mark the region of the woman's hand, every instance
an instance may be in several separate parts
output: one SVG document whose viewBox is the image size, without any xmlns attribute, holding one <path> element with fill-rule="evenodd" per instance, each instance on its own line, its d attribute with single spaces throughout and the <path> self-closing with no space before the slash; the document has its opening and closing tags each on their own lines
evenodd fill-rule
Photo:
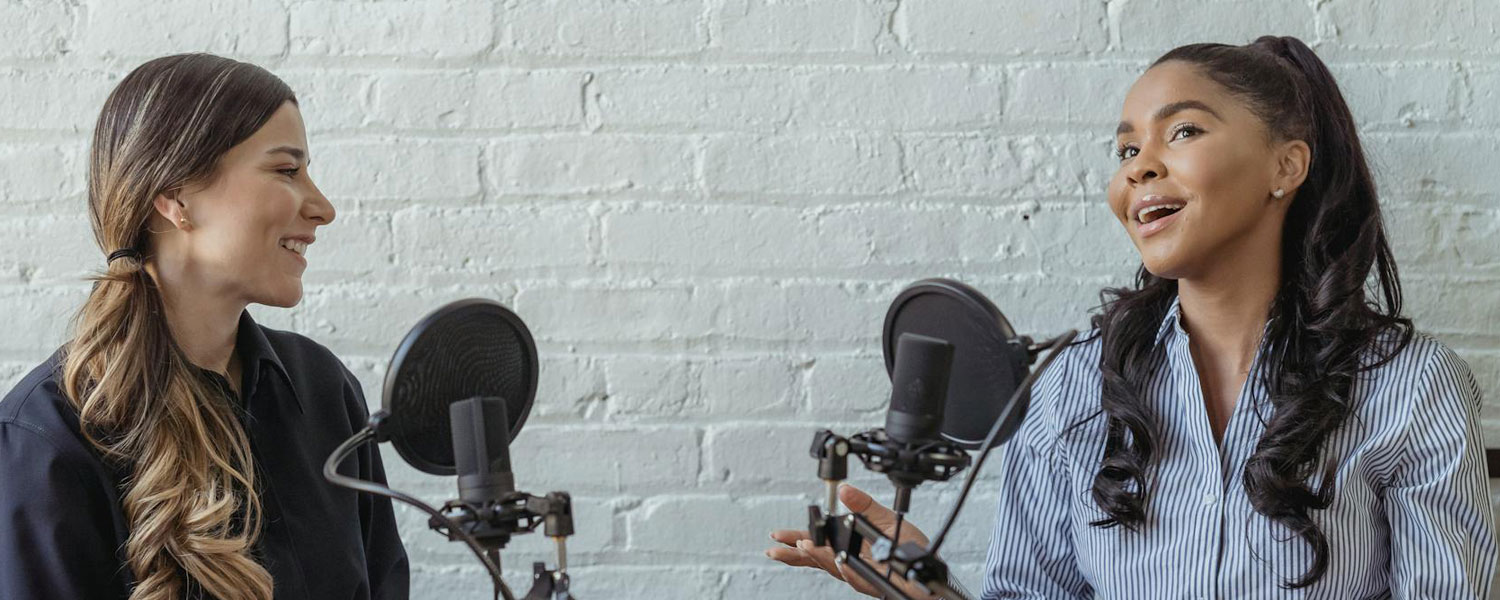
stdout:
<svg viewBox="0 0 1500 600">
<path fill-rule="evenodd" d="M 881 593 L 852 569 L 836 560 L 833 550 L 827 546 L 814 546 L 807 531 L 793 530 L 776 530 L 771 533 L 772 539 L 785 545 L 768 549 L 766 553 L 768 557 L 792 566 L 815 568 L 820 569 L 847 583 L 856 591 L 877 598 Z M 896 515 L 892 510 L 874 501 L 867 493 L 845 483 L 838 490 L 839 500 L 854 513 L 864 516 L 869 522 L 888 536 L 895 535 Z M 909 522 L 904 522 L 896 545 L 906 542 L 915 542 L 925 548 L 930 543 L 925 534 Z M 912 598 L 930 598 L 935 597 L 925 593 L 914 583 L 907 582 L 899 577 L 893 577 L 892 582 Z M 870 559 L 870 542 L 866 539 L 861 550 L 861 557 L 883 572 L 885 565 Z"/>
</svg>

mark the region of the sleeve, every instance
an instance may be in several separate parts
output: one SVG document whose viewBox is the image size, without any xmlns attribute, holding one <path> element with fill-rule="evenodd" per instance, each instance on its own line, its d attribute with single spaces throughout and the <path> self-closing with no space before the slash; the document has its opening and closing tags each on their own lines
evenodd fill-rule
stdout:
<svg viewBox="0 0 1500 600">
<path fill-rule="evenodd" d="M 359 497 L 359 508 L 372 600 L 404 600 L 410 597 L 409 563 L 396 523 L 391 498 L 361 493 Z M 357 450 L 359 461 L 359 478 L 384 485 L 388 484 L 378 445 L 370 443 Z M 345 370 L 346 389 L 350 390 L 351 416 L 361 428 L 368 419 L 368 410 L 361 387 L 352 374 Z"/>
<path fill-rule="evenodd" d="M 1488 497 L 1483 443 L 1478 418 L 1481 392 L 1466 363 L 1450 350 L 1441 346 L 1425 369 L 1416 388 L 1418 395 L 1403 447 L 1402 460 L 1384 494 L 1391 535 L 1391 590 L 1394 598 L 1488 598 L 1497 560 L 1495 523 Z"/>
<path fill-rule="evenodd" d="M 86 477 L 85 466 L 62 451 L 44 433 L 14 422 L 0 422 L 0 598 L 65 599 L 85 600 L 121 597 L 125 590 L 120 577 L 125 566 L 116 555 L 109 497 L 101 486 Z"/>
<path fill-rule="evenodd" d="M 1054 453 L 1045 454 L 1035 450 L 1022 439 L 1016 439 L 1001 448 L 1000 500 L 986 563 L 986 577 L 981 597 L 985 600 L 1091 598 L 1091 589 L 1076 567 L 1069 522 L 1067 472 Z"/>
</svg>

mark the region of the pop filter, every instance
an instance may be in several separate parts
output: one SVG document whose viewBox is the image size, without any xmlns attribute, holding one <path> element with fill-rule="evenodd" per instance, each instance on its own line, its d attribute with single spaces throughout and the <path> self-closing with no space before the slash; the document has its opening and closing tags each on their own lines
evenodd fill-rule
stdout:
<svg viewBox="0 0 1500 600">
<path fill-rule="evenodd" d="M 529 414 L 537 390 L 538 362 L 534 339 L 520 318 L 499 303 L 483 299 L 466 299 L 447 304 L 423 318 L 405 337 L 395 353 L 384 381 L 383 408 L 389 415 L 381 427 L 403 459 L 419 470 L 436 475 L 454 475 L 456 470 L 449 404 L 477 397 L 496 397 L 504 400 L 508 424 L 508 439 L 515 440 Z"/>
<path fill-rule="evenodd" d="M 889 308 L 884 324 L 882 346 L 888 374 L 895 376 L 897 342 L 903 334 L 911 333 L 946 341 L 953 346 L 952 366 L 940 436 L 969 450 L 979 450 L 990 430 L 1005 411 L 1006 404 L 1027 374 L 1031 359 L 1028 349 L 1030 340 L 1018 337 L 1010 324 L 990 300 L 970 286 L 953 280 L 937 278 L 918 281 L 901 292 Z M 1029 391 L 1019 397 L 1017 409 L 1011 411 L 994 442 L 996 446 L 1009 438 L 1024 418 L 1030 397 Z"/>
</svg>

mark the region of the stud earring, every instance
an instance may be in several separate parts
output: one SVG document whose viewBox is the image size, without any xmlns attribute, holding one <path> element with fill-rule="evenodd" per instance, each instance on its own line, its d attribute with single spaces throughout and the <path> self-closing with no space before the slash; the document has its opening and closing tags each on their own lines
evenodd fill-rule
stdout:
<svg viewBox="0 0 1500 600">
<path fill-rule="evenodd" d="M 1285 193 L 1282 188 L 1278 188 L 1272 192 L 1272 196 L 1278 199 L 1283 198 Z"/>
</svg>

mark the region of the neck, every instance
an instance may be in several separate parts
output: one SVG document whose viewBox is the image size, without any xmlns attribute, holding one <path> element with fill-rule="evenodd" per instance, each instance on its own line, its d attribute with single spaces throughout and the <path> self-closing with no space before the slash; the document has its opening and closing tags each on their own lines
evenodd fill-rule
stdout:
<svg viewBox="0 0 1500 600">
<path fill-rule="evenodd" d="M 1194 342 L 1215 355 L 1225 359 L 1240 371 L 1248 371 L 1260 344 L 1280 283 L 1280 252 L 1268 260 L 1250 261 L 1230 261 L 1231 268 L 1219 269 L 1210 277 L 1178 280 L 1179 305 L 1183 326 L 1192 336 Z"/>
<path fill-rule="evenodd" d="M 178 269 L 153 263 L 147 266 L 162 295 L 168 325 L 174 340 L 190 362 L 199 367 L 228 375 L 234 359 L 239 319 L 247 304 L 198 283 L 186 269 Z"/>
</svg>

